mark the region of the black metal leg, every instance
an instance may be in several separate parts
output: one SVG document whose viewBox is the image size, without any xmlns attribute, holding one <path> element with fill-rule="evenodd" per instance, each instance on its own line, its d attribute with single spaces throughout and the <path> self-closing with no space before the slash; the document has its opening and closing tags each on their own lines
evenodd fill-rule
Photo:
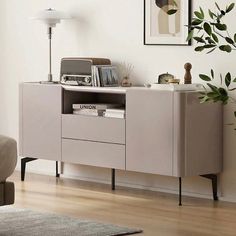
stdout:
<svg viewBox="0 0 236 236">
<path fill-rule="evenodd" d="M 179 206 L 182 206 L 182 179 L 180 176 L 179 181 Z"/>
<path fill-rule="evenodd" d="M 58 169 L 58 161 L 56 161 L 56 177 L 59 178 L 60 176 Z"/>
<path fill-rule="evenodd" d="M 27 158 L 22 158 L 21 161 L 21 181 L 24 181 L 25 179 L 25 173 L 26 167 L 26 163 L 29 162 L 36 160 L 37 160 L 37 158 L 33 158 L 25 157 Z"/>
<path fill-rule="evenodd" d="M 212 181 L 212 185 L 213 197 L 214 201 L 218 201 L 218 196 L 217 192 L 218 194 L 217 186 L 218 182 L 217 177 L 217 175 L 213 174 L 209 174 L 205 175 L 202 175 L 200 176 L 211 180 Z"/>
<path fill-rule="evenodd" d="M 115 169 L 112 169 L 112 182 L 111 180 L 112 184 L 111 182 L 112 186 L 112 189 L 114 192 L 115 188 Z"/>
</svg>

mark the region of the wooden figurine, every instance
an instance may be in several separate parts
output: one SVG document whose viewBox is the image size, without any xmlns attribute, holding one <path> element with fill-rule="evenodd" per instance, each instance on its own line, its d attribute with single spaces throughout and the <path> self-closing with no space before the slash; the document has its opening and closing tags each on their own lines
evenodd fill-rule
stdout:
<svg viewBox="0 0 236 236">
<path fill-rule="evenodd" d="M 184 83 L 187 84 L 192 84 L 192 77 L 191 73 L 192 65 L 191 63 L 186 63 L 184 66 L 185 70 L 186 70 L 184 78 Z"/>
</svg>

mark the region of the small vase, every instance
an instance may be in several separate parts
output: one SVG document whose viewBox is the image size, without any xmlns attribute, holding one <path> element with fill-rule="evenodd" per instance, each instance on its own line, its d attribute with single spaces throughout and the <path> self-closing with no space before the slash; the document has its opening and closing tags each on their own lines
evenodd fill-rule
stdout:
<svg viewBox="0 0 236 236">
<path fill-rule="evenodd" d="M 126 78 L 125 76 L 121 82 L 121 86 L 124 87 L 131 87 L 132 85 L 133 84 L 129 82 L 129 77 L 126 76 Z"/>
</svg>

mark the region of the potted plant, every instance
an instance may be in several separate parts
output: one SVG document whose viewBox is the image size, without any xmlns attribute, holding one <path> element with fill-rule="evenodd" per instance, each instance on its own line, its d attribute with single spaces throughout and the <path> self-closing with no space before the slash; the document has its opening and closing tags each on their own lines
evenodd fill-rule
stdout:
<svg viewBox="0 0 236 236">
<path fill-rule="evenodd" d="M 194 17 L 193 17 L 189 26 L 189 34 L 187 40 L 193 40 L 198 43 L 194 50 L 197 52 L 203 52 L 212 53 L 217 50 L 222 51 L 226 53 L 230 53 L 236 50 L 236 32 L 234 35 L 230 35 L 228 28 L 228 25 L 223 22 L 224 18 L 234 9 L 236 3 L 232 3 L 224 8 L 222 8 L 215 2 L 216 9 L 214 10 L 209 9 L 204 11 L 200 6 L 199 10 L 194 12 Z M 224 76 L 220 73 L 220 85 L 214 84 L 215 74 L 213 68 L 209 74 L 200 74 L 199 76 L 202 80 L 207 82 L 208 89 L 201 93 L 201 97 L 200 98 L 202 103 L 210 101 L 217 102 L 222 102 L 225 106 L 231 98 L 235 103 L 236 101 L 230 96 L 230 92 L 236 90 L 236 87 L 232 87 L 233 83 L 236 82 L 236 78 L 232 77 L 231 73 L 229 72 Z M 236 112 L 234 112 L 235 118 L 236 116 Z"/>
</svg>

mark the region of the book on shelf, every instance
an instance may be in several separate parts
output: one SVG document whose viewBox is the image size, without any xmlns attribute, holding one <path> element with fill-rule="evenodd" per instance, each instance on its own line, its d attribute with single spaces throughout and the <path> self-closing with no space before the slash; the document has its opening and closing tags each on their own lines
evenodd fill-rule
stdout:
<svg viewBox="0 0 236 236">
<path fill-rule="evenodd" d="M 94 110 L 90 109 L 82 109 L 84 110 L 79 109 L 75 109 L 74 111 L 73 109 L 73 114 L 75 115 L 79 115 L 94 116 L 103 116 L 103 112 L 104 112 L 103 110 L 99 110 L 93 109 Z"/>
<path fill-rule="evenodd" d="M 125 111 L 122 105 L 123 104 L 112 104 L 92 103 L 94 104 L 86 103 L 82 103 L 80 104 L 74 104 L 72 105 L 73 109 L 73 114 L 78 115 L 97 116 L 111 117 L 118 118 L 125 118 Z"/>
<path fill-rule="evenodd" d="M 97 87 L 115 87 L 119 86 L 119 79 L 116 66 L 108 65 L 93 65 L 91 69 L 92 77 L 92 86 Z"/>
<path fill-rule="evenodd" d="M 120 104 L 106 104 L 98 103 L 90 104 L 86 104 L 80 103 L 82 104 L 73 104 L 73 109 L 77 109 L 80 110 L 78 109 L 84 110 L 82 109 L 93 110 L 105 110 L 113 108 L 117 108 L 123 106 Z"/>
<path fill-rule="evenodd" d="M 125 110 L 123 109 L 107 109 L 104 113 L 104 117 L 111 118 L 123 118 L 124 120 L 125 116 Z"/>
</svg>

